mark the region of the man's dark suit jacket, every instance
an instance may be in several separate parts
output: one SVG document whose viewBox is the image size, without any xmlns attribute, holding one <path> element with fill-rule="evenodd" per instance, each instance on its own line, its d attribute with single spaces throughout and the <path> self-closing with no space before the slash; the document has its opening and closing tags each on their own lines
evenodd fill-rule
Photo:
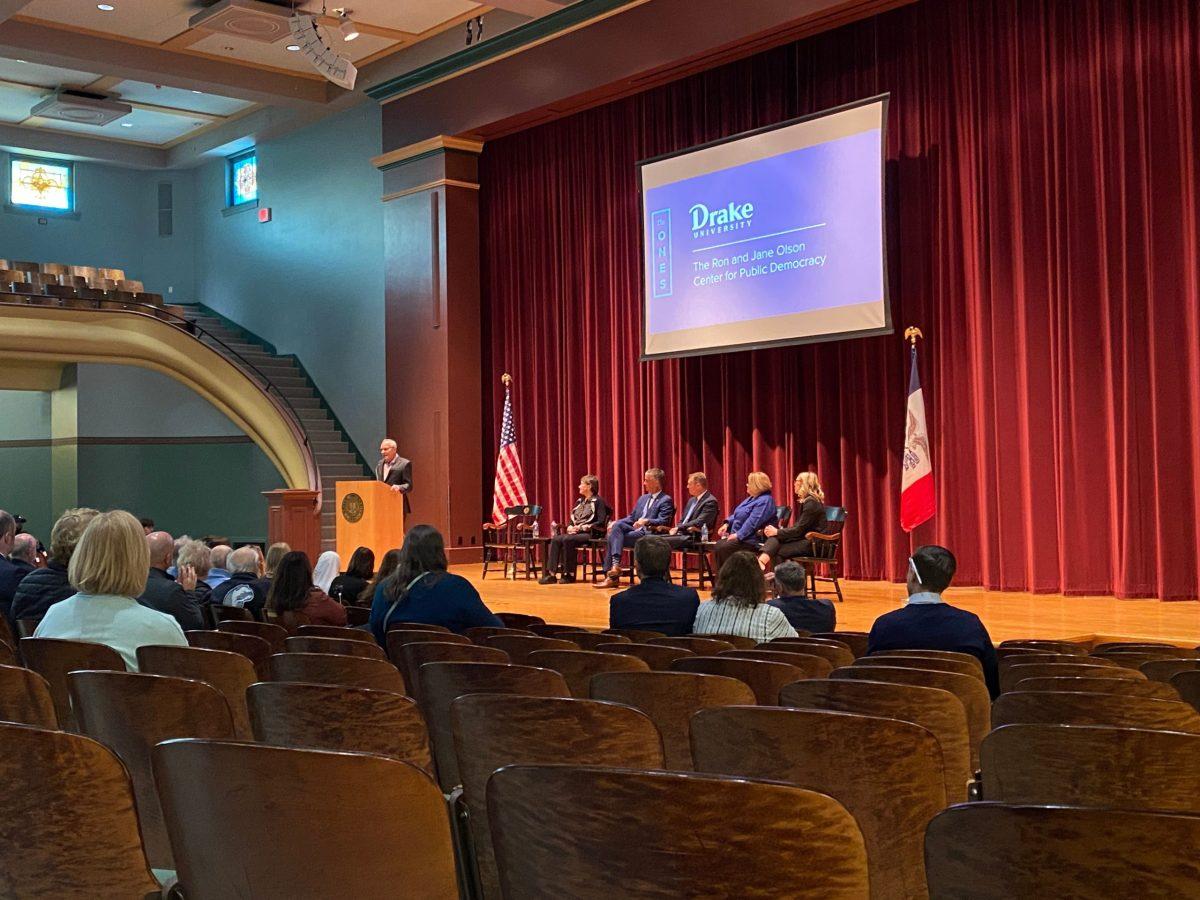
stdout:
<svg viewBox="0 0 1200 900">
<path fill-rule="evenodd" d="M 18 586 L 25 576 L 34 571 L 36 567 L 25 561 L 0 557 L 0 612 L 7 618 L 11 618 L 11 606 Z"/>
<path fill-rule="evenodd" d="M 203 616 L 199 605 L 194 596 L 187 591 L 173 578 L 162 569 L 151 567 L 145 590 L 138 599 L 139 604 L 172 616 L 185 631 L 205 628 Z"/>
<path fill-rule="evenodd" d="M 660 578 L 648 578 L 628 589 L 613 596 L 610 601 L 610 627 L 642 629 L 658 631 L 670 636 L 682 636 L 691 634 L 700 602 L 697 590 L 672 584 Z"/>
<path fill-rule="evenodd" d="M 914 650 L 929 649 L 969 653 L 981 661 L 989 691 L 994 699 L 999 693 L 998 665 L 996 650 L 984 625 L 976 614 L 944 603 L 913 604 L 886 614 L 876 620 L 870 632 L 868 642 L 868 654 L 884 650 Z"/>
<path fill-rule="evenodd" d="M 410 460 L 397 455 L 386 478 L 383 475 L 384 459 L 377 460 L 374 472 L 376 479 L 392 486 L 399 486 L 404 494 L 404 508 L 406 514 L 412 511 L 408 495 L 412 488 L 412 465 Z"/>
<path fill-rule="evenodd" d="M 711 535 L 715 530 L 719 512 L 717 500 L 711 493 L 707 491 L 698 498 L 690 498 L 684 508 L 684 512 L 676 526 L 681 533 L 693 528 L 698 530 L 706 524 Z"/>
</svg>

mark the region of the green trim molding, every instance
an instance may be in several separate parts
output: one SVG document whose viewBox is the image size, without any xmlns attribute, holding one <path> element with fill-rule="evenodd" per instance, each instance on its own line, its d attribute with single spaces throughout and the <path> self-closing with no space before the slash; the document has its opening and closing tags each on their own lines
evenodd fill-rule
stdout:
<svg viewBox="0 0 1200 900">
<path fill-rule="evenodd" d="M 366 89 L 365 93 L 373 99 L 382 102 L 425 86 L 507 54 L 630 4 L 631 0 L 578 0 L 574 3 L 474 45 Z"/>
</svg>

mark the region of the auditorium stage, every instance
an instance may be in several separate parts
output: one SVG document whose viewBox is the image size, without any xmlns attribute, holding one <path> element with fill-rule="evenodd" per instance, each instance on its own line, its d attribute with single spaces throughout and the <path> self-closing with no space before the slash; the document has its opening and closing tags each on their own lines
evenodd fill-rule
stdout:
<svg viewBox="0 0 1200 900">
<path fill-rule="evenodd" d="M 979 614 L 995 641 L 1026 637 L 1061 639 L 1101 635 L 1105 639 L 1137 638 L 1174 642 L 1191 647 L 1200 644 L 1200 603 L 1150 600 L 1122 600 L 1101 596 L 1071 596 L 992 591 L 975 588 L 951 588 L 946 599 Z M 492 610 L 536 614 L 548 621 L 596 629 L 607 627 L 609 591 L 597 591 L 587 584 L 541 586 L 532 580 L 506 580 L 494 575 L 483 581 L 479 564 L 454 566 L 452 570 L 471 581 Z M 867 631 L 876 617 L 900 606 L 905 592 L 902 584 L 877 581 L 842 581 L 845 602 L 837 605 L 838 628 Z"/>
</svg>

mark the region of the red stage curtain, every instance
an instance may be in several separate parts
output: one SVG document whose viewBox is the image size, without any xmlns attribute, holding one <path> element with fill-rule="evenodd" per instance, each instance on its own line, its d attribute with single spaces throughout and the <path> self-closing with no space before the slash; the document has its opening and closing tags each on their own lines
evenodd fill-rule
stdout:
<svg viewBox="0 0 1200 900">
<path fill-rule="evenodd" d="M 595 472 L 605 497 L 626 512 L 647 465 L 663 465 L 678 497 L 688 471 L 704 468 L 725 510 L 741 498 L 748 470 L 766 470 L 784 499 L 795 471 L 815 468 L 831 502 L 849 508 L 845 563 L 855 578 L 900 578 L 910 542 L 898 526 L 899 451 L 902 443 L 907 353 L 899 332 L 918 324 L 939 501 L 938 516 L 915 537 L 948 545 L 959 557 L 958 583 L 1008 589 L 1184 598 L 1200 595 L 1197 521 L 1200 517 L 1200 140 L 1200 7 L 1192 0 L 929 0 L 487 144 L 482 159 L 486 377 L 493 388 L 485 435 L 497 432 L 501 371 L 514 373 L 517 426 L 530 495 L 562 521 L 581 473 Z M 896 336 L 640 364 L 641 255 L 637 160 L 889 90 L 889 264 Z"/>
</svg>

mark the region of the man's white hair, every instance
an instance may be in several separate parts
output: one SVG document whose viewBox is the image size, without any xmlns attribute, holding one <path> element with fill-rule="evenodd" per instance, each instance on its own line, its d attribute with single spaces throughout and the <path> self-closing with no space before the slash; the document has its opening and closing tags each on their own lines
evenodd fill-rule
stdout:
<svg viewBox="0 0 1200 900">
<path fill-rule="evenodd" d="M 381 442 L 381 447 L 385 446 L 389 446 L 394 449 L 398 449 L 398 444 L 394 439 L 388 438 L 384 438 Z"/>
</svg>

